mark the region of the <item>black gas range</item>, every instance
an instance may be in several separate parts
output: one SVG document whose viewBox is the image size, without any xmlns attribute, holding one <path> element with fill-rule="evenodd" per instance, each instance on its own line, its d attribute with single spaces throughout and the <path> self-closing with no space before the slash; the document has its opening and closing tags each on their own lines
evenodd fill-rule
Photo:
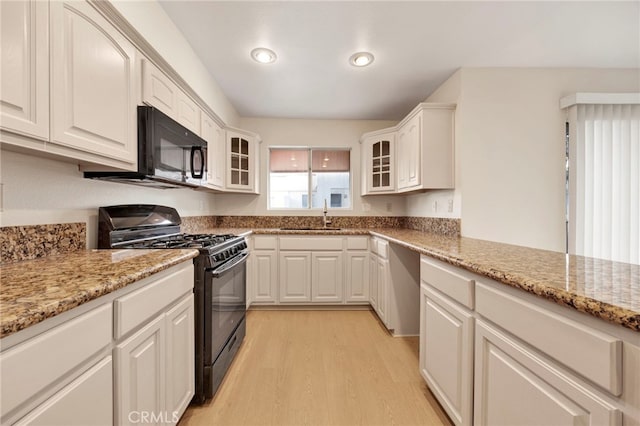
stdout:
<svg viewBox="0 0 640 426">
<path fill-rule="evenodd" d="M 156 205 L 120 205 L 99 208 L 98 229 L 98 248 L 145 249 L 174 249 L 195 248 L 201 252 L 194 260 L 195 340 L 195 395 L 192 402 L 200 404 L 215 394 L 245 335 L 246 293 L 246 261 L 249 255 L 245 237 L 228 234 L 188 234 L 180 232 L 181 218 L 174 208 Z"/>
</svg>

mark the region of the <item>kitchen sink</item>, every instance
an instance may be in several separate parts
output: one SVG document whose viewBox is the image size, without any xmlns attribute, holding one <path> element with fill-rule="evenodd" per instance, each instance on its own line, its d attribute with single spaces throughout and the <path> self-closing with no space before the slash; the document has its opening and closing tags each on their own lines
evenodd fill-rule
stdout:
<svg viewBox="0 0 640 426">
<path fill-rule="evenodd" d="M 280 230 L 287 231 L 301 231 L 305 230 L 314 231 L 334 231 L 341 230 L 341 228 L 333 227 L 282 227 L 284 228 L 280 228 Z"/>
</svg>

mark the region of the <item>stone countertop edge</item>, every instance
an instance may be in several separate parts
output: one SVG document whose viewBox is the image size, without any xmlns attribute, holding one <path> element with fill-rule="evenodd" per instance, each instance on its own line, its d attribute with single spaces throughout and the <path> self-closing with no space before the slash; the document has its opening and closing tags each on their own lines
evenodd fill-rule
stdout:
<svg viewBox="0 0 640 426">
<path fill-rule="evenodd" d="M 548 285 L 540 281 L 536 282 L 535 277 L 527 276 L 509 271 L 505 268 L 502 270 L 489 267 L 464 259 L 464 256 L 457 257 L 447 252 L 406 242 L 388 235 L 383 231 L 370 231 L 371 235 L 379 237 L 425 255 L 450 264 L 510 286 L 522 290 L 566 307 L 594 316 L 607 322 L 622 326 L 640 333 L 640 312 L 615 305 L 570 291 Z M 503 246 L 506 244 L 493 242 L 497 246 Z"/>
<path fill-rule="evenodd" d="M 527 255 L 544 254 L 552 254 L 556 256 L 565 256 L 564 253 L 555 252 L 482 240 L 478 240 L 462 237 L 450 237 L 431 234 L 418 230 L 400 229 L 396 230 L 374 229 L 308 230 L 286 230 L 275 228 L 242 229 L 228 229 L 228 231 L 246 236 L 251 235 L 370 235 L 379 237 L 425 255 L 521 290 L 558 304 L 598 318 L 607 322 L 640 332 L 640 309 L 628 308 L 562 288 L 558 285 L 551 285 L 549 278 L 547 282 L 535 276 L 536 271 L 517 271 L 517 265 L 510 265 L 511 259 L 501 266 L 491 265 L 491 253 L 479 255 L 487 256 L 487 263 L 474 261 L 473 257 L 478 257 L 478 253 L 455 253 L 451 250 L 439 249 L 434 245 L 406 242 L 403 237 L 417 236 L 418 238 L 429 236 L 451 243 L 460 242 L 477 242 L 483 244 L 485 248 L 503 250 L 511 248 L 527 250 Z M 594 259 L 605 264 L 612 262 Z M 640 292 L 640 281 L 635 290 Z M 572 260 L 579 257 L 571 255 Z M 393 236 L 400 232 L 402 236 Z M 628 286 L 634 288 L 631 282 Z"/>
<path fill-rule="evenodd" d="M 200 253 L 196 249 L 157 250 L 96 250 L 80 251 L 0 265 L 0 274 L 2 278 L 0 297 L 0 339 L 81 305 L 196 257 Z"/>
</svg>

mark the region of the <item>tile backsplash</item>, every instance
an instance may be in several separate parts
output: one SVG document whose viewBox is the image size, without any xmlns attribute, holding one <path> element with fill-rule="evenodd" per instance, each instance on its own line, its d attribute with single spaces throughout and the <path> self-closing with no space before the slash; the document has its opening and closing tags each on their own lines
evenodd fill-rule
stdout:
<svg viewBox="0 0 640 426">
<path fill-rule="evenodd" d="M 182 232 L 198 232 L 205 229 L 218 228 L 263 228 L 322 227 L 322 218 L 318 216 L 192 216 L 182 218 Z M 460 219 L 444 218 L 436 218 L 381 216 L 330 216 L 332 227 L 347 228 L 363 228 L 367 229 L 384 228 L 404 228 L 452 236 L 460 236 Z"/>
<path fill-rule="evenodd" d="M 32 225 L 0 227 L 0 264 L 32 259 L 86 249 L 87 245 L 87 227 L 85 223 L 65 223 L 63 224 Z M 315 216 L 191 216 L 182 218 L 182 232 L 190 233 L 209 232 L 216 228 L 248 228 L 318 227 L 322 226 L 322 218 Z M 460 219 L 407 217 L 371 216 L 331 216 L 331 227 L 368 229 L 385 228 L 404 228 L 451 236 L 460 236 Z"/>
</svg>

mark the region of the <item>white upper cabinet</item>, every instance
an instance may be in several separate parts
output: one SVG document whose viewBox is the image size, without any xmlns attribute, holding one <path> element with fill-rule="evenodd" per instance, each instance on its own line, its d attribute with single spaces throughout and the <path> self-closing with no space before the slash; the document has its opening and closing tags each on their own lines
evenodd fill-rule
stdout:
<svg viewBox="0 0 640 426">
<path fill-rule="evenodd" d="M 137 165 L 136 90 L 138 83 L 136 76 L 136 49 L 127 39 L 87 2 L 50 2 L 51 36 L 51 109 L 51 142 L 73 149 L 130 164 L 126 168 L 135 169 Z M 56 151 L 48 146 L 47 150 Z"/>
<path fill-rule="evenodd" d="M 419 162 L 422 150 L 420 136 L 422 124 L 422 118 L 421 114 L 417 114 L 404 124 L 398 131 L 398 156 L 397 160 L 398 164 L 398 189 L 399 191 L 418 186 L 421 180 L 420 177 L 421 172 Z"/>
<path fill-rule="evenodd" d="M 237 129 L 231 129 L 229 127 L 226 131 L 226 167 L 227 171 L 226 182 L 226 189 L 239 192 L 245 192 L 259 194 L 258 168 L 259 160 L 258 160 L 260 140 L 256 134 Z"/>
<path fill-rule="evenodd" d="M 455 104 L 421 103 L 395 127 L 364 134 L 361 139 L 362 147 L 362 195 L 398 193 L 431 189 L 445 189 L 454 187 L 454 118 Z"/>
<path fill-rule="evenodd" d="M 398 192 L 402 192 L 427 189 L 442 189 L 454 187 L 454 118 L 455 106 L 450 104 L 434 104 L 424 103 L 419 105 L 399 125 L 397 144 L 398 186 Z"/>
<path fill-rule="evenodd" d="M 220 190 L 224 188 L 225 163 L 226 153 L 225 148 L 224 131 L 207 113 L 201 112 L 201 136 L 207 143 L 207 186 Z"/>
<path fill-rule="evenodd" d="M 0 44 L 2 52 L 0 70 L 0 128 L 27 136 L 46 140 L 49 135 L 49 44 L 48 3 L 43 1 L 1 1 L 0 6 Z"/>
<path fill-rule="evenodd" d="M 147 59 L 142 59 L 142 98 L 143 102 L 158 109 L 170 117 L 175 119 L 177 115 L 176 109 L 177 103 L 177 93 L 179 89 L 163 72 Z"/>
<path fill-rule="evenodd" d="M 202 113 L 198 105 L 165 74 L 157 67 L 147 59 L 142 59 L 142 94 L 143 102 L 158 109 L 199 136 L 202 136 L 201 121 L 201 115 L 205 117 L 206 113 Z"/>
<path fill-rule="evenodd" d="M 396 132 L 392 130 L 390 131 L 374 132 L 363 135 L 362 142 L 362 174 L 363 178 L 362 183 L 362 195 L 377 193 L 392 193 L 395 189 L 395 142 Z"/>
</svg>

